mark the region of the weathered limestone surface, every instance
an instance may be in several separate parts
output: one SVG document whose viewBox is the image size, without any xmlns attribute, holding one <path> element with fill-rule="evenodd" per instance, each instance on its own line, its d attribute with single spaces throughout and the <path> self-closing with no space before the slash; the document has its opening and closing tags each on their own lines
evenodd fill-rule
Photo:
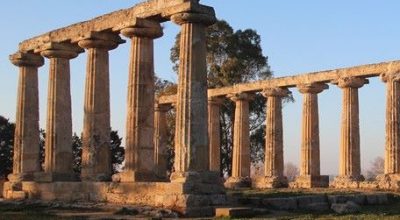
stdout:
<svg viewBox="0 0 400 220">
<path fill-rule="evenodd" d="M 57 44 L 51 43 L 41 48 L 40 54 L 45 57 L 50 59 L 50 68 L 48 88 L 48 102 L 45 148 L 45 158 L 44 173 L 39 173 L 34 176 L 37 181 L 63 181 L 74 180 L 72 167 L 73 163 L 72 147 L 72 126 L 71 103 L 70 80 L 70 67 L 69 60 L 78 56 L 78 53 L 83 51 L 79 47 L 69 44 Z"/>
<path fill-rule="evenodd" d="M 109 62 L 108 51 L 116 48 L 118 44 L 123 42 L 119 36 L 107 33 L 90 34 L 86 39 L 79 40 L 79 46 L 83 48 L 87 49 L 87 68 L 85 90 L 84 119 L 82 143 L 82 168 L 81 179 L 84 181 L 102 181 L 109 180 L 111 175 L 110 137 L 110 108 L 109 85 Z"/>
<path fill-rule="evenodd" d="M 156 179 L 155 175 L 153 138 L 154 132 L 154 70 L 153 39 L 162 36 L 162 30 L 159 24 L 152 28 L 136 26 L 122 29 L 121 33 L 125 36 L 131 38 L 131 53 L 129 70 L 127 110 L 126 129 L 125 167 L 123 172 L 116 175 L 113 179 L 118 179 L 123 182 L 142 181 L 151 181 Z"/>
<path fill-rule="evenodd" d="M 329 178 L 320 175 L 320 162 L 319 129 L 318 100 L 317 94 L 328 88 L 328 85 L 320 83 L 315 83 L 311 84 L 302 84 L 298 86 L 299 92 L 303 94 L 302 140 L 301 147 L 301 157 L 300 176 L 296 180 L 292 187 L 301 188 L 324 187 L 328 186 L 329 182 Z"/>
<path fill-rule="evenodd" d="M 154 134 L 154 150 L 155 150 L 154 154 L 155 166 L 156 174 L 159 179 L 167 180 L 167 162 L 168 156 L 167 147 L 168 137 L 167 116 L 167 112 L 171 109 L 171 105 L 163 105 L 155 104 L 154 127 L 155 125 Z"/>
<path fill-rule="evenodd" d="M 338 86 L 343 90 L 342 122 L 341 135 L 339 174 L 339 175 L 332 184 L 335 187 L 339 188 L 344 187 L 346 188 L 348 184 L 357 184 L 357 182 L 365 180 L 361 174 L 360 153 L 360 145 L 359 122 L 358 88 L 362 87 L 364 84 L 368 83 L 368 80 L 361 78 L 356 78 L 353 77 L 349 78 L 340 78 L 337 82 Z"/>
<path fill-rule="evenodd" d="M 13 172 L 7 177 L 12 182 L 18 182 L 24 180 L 32 180 L 34 172 L 40 171 L 39 156 L 39 110 L 38 87 L 38 68 L 44 64 L 44 60 L 41 56 L 25 53 L 17 53 L 10 56 L 10 61 L 15 65 L 19 67 L 18 98 L 17 103 L 14 148 L 13 165 Z"/>
<path fill-rule="evenodd" d="M 171 16 L 172 21 L 181 26 L 180 47 L 180 60 L 177 99 L 176 114 L 175 149 L 175 163 L 174 165 L 175 171 L 171 176 L 171 181 L 185 181 L 186 176 L 188 171 L 197 172 L 203 172 L 208 171 L 209 167 L 208 131 L 206 118 L 208 118 L 207 105 L 207 79 L 205 30 L 207 26 L 215 22 L 215 16 L 207 14 L 182 13 Z"/>
<path fill-rule="evenodd" d="M 168 20 L 173 15 L 178 13 L 187 12 L 215 15 L 214 8 L 199 4 L 197 0 L 151 0 L 136 5 L 130 8 L 117 11 L 86 21 L 71 25 L 67 27 L 61 28 L 27 40 L 21 43 L 19 47 L 20 51 L 31 51 L 35 49 L 39 46 L 51 42 L 61 42 L 76 41 L 84 34 L 92 32 L 112 31 L 117 32 L 127 27 L 138 26 L 152 27 L 153 23 L 144 18 L 148 18 L 162 22 Z"/>
<path fill-rule="evenodd" d="M 400 129 L 399 125 L 400 121 L 400 71 L 396 72 L 390 72 L 386 73 L 381 76 L 382 81 L 386 83 L 386 129 L 385 164 L 385 174 L 400 174 Z"/>
<path fill-rule="evenodd" d="M 250 174 L 250 141 L 249 137 L 250 133 L 249 128 L 249 101 L 255 98 L 253 94 L 245 93 L 241 93 L 237 94 L 232 94 L 228 96 L 235 104 L 235 109 L 234 130 L 233 137 L 232 170 L 232 175 L 227 179 L 225 183 L 225 187 L 229 188 L 250 187 L 251 183 Z"/>
<path fill-rule="evenodd" d="M 264 177 L 258 178 L 252 182 L 253 187 L 260 188 L 270 188 L 285 187 L 288 185 L 287 178 L 283 174 L 284 167 L 283 148 L 283 135 L 282 112 L 282 98 L 290 94 L 290 90 L 283 88 L 274 88 L 272 89 L 267 89 L 263 90 L 263 96 L 267 98 L 266 109 L 266 135 L 265 158 L 265 170 Z"/>
<path fill-rule="evenodd" d="M 287 88 L 294 87 L 300 84 L 307 84 L 320 82 L 323 83 L 329 83 L 343 77 L 355 77 L 359 76 L 366 77 L 371 77 L 378 76 L 389 71 L 400 71 L 400 61 L 393 61 L 391 62 L 385 62 L 381 63 L 364 65 L 346 68 L 323 71 L 311 73 L 293 74 L 293 76 L 272 78 L 270 79 L 247 83 L 243 83 L 228 87 L 216 88 L 208 90 L 208 96 L 210 97 L 227 95 L 228 94 L 244 92 L 255 92 L 263 90 L 264 88 L 287 87 Z M 168 96 L 164 96 L 160 97 L 159 102 L 162 104 L 173 103 L 176 99 L 175 95 Z"/>
<path fill-rule="evenodd" d="M 221 98 L 215 97 L 213 98 L 209 98 L 208 101 L 208 124 L 209 146 L 209 152 L 210 150 L 209 159 L 209 170 L 211 171 L 220 172 L 220 162 L 221 164 L 220 157 L 220 121 L 220 107 L 223 103 L 223 99 Z"/>
</svg>

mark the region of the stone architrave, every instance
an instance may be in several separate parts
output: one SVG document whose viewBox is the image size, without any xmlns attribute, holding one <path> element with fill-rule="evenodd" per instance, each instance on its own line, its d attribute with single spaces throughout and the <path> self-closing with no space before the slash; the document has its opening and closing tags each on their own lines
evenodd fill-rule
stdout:
<svg viewBox="0 0 400 220">
<path fill-rule="evenodd" d="M 71 95 L 70 88 L 70 67 L 69 60 L 78 56 L 83 50 L 76 45 L 63 43 L 49 43 L 39 48 L 38 51 L 43 56 L 50 59 L 49 78 L 48 85 L 47 122 L 46 129 L 45 152 L 45 157 L 44 172 L 35 174 L 35 180 L 40 182 L 65 181 L 70 181 L 76 179 L 73 172 L 72 135 Z"/>
<path fill-rule="evenodd" d="M 303 102 L 302 125 L 301 161 L 300 175 L 292 185 L 292 187 L 299 188 L 328 187 L 329 183 L 329 176 L 320 176 L 320 155 L 319 132 L 318 94 L 324 90 L 328 89 L 328 85 L 321 83 L 313 83 L 311 84 L 304 84 L 298 85 L 299 92 L 303 94 Z"/>
<path fill-rule="evenodd" d="M 173 107 L 170 105 L 163 105 L 156 103 L 154 107 L 155 114 L 154 115 L 154 154 L 154 158 L 157 178 L 163 180 L 167 180 L 167 173 L 168 155 L 167 148 L 168 136 L 167 113 Z"/>
<path fill-rule="evenodd" d="M 14 182 L 33 180 L 34 173 L 40 171 L 39 150 L 39 108 L 38 85 L 38 68 L 44 64 L 44 60 L 41 56 L 29 53 L 17 52 L 9 57 L 11 62 L 15 65 L 19 67 L 18 96 L 16 114 L 15 135 L 14 140 L 13 171 L 8 176 L 9 181 Z"/>
<path fill-rule="evenodd" d="M 129 182 L 152 181 L 156 180 L 155 166 L 154 161 L 154 106 L 154 70 L 153 39 L 160 37 L 164 34 L 159 23 L 154 23 L 153 27 L 131 27 L 120 30 L 123 35 L 131 39 L 131 49 L 129 71 L 127 107 L 126 128 L 125 166 L 124 171 L 114 176 L 114 180 L 118 179 L 122 182 Z"/>
<path fill-rule="evenodd" d="M 175 142 L 175 152 L 174 171 L 171 176 L 171 182 L 187 182 L 192 178 L 198 180 L 198 176 L 205 172 L 209 173 L 209 159 L 207 117 L 208 119 L 207 104 L 207 76 L 206 53 L 206 27 L 214 23 L 216 19 L 214 14 L 180 13 L 171 16 L 171 20 L 181 26 L 179 64 L 179 72 L 178 87 L 176 103 L 176 119 Z M 219 179 L 219 175 L 215 174 L 215 180 Z"/>
<path fill-rule="evenodd" d="M 119 44 L 124 42 L 118 35 L 111 33 L 94 33 L 92 32 L 84 36 L 78 42 L 79 46 L 87 50 L 87 67 L 85 88 L 84 117 L 82 145 L 82 166 L 81 177 L 82 181 L 106 181 L 111 179 L 112 168 L 110 150 L 110 102 L 109 79 L 109 55 L 108 51 L 116 48 Z"/>
<path fill-rule="evenodd" d="M 364 180 L 364 178 L 361 174 L 360 153 L 360 144 L 359 121 L 359 112 L 358 89 L 362 87 L 363 85 L 368 83 L 367 79 L 355 77 L 347 77 L 345 78 L 341 78 L 336 82 L 343 92 L 343 98 L 341 127 L 340 152 L 339 175 L 335 179 L 332 185 L 337 188 L 343 188 L 352 187 L 360 182 Z"/>
<path fill-rule="evenodd" d="M 233 188 L 248 187 L 251 185 L 250 172 L 250 141 L 249 137 L 250 133 L 249 128 L 249 102 L 254 99 L 254 94 L 246 93 L 234 93 L 227 96 L 235 103 L 235 109 L 234 130 L 233 137 L 232 170 L 232 175 L 227 179 L 225 183 L 225 187 L 229 188 Z"/>
<path fill-rule="evenodd" d="M 283 173 L 284 169 L 283 146 L 283 134 L 282 111 L 282 98 L 287 96 L 291 93 L 288 89 L 284 88 L 268 88 L 263 90 L 262 95 L 267 98 L 266 107 L 266 132 L 265 155 L 265 159 L 264 176 L 255 179 L 252 183 L 253 187 L 258 188 L 270 188 L 287 187 L 288 183 L 287 179 Z"/>
<path fill-rule="evenodd" d="M 210 153 L 209 158 L 209 166 L 210 171 L 221 172 L 220 167 L 220 146 L 221 148 L 220 141 L 220 108 L 223 102 L 223 99 L 218 97 L 212 97 L 208 98 L 208 125 L 209 145 L 209 149 Z"/>
</svg>

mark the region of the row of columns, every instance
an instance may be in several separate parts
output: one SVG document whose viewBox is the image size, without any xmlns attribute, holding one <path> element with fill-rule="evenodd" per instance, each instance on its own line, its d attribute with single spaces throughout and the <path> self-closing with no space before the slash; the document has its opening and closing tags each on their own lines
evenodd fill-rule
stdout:
<svg viewBox="0 0 400 220">
<path fill-rule="evenodd" d="M 365 180 L 361 174 L 360 155 L 359 110 L 358 89 L 368 83 L 367 79 L 355 77 L 345 77 L 334 82 L 343 92 L 343 99 L 341 131 L 339 174 L 332 184 L 335 187 L 345 187 L 352 183 Z M 328 88 L 328 84 L 320 83 L 310 83 L 296 86 L 303 97 L 303 111 L 300 174 L 292 186 L 301 188 L 324 187 L 329 186 L 329 177 L 320 174 L 320 153 L 319 130 L 318 101 L 317 94 Z M 267 98 L 266 110 L 265 172 L 263 177 L 254 179 L 252 185 L 258 188 L 269 188 L 284 187 L 288 185 L 287 180 L 283 173 L 282 103 L 282 98 L 291 93 L 285 88 L 268 88 L 261 93 Z M 232 175 L 225 183 L 225 187 L 234 188 L 250 185 L 250 154 L 249 131 L 249 103 L 252 99 L 252 95 L 248 93 L 237 93 L 226 96 L 235 103 L 235 113 L 233 139 Z M 399 89 L 400 73 L 382 74 L 383 81 L 387 83 L 386 143 L 385 154 L 385 174 L 394 175 L 400 174 L 399 166 L 400 160 L 399 142 L 400 134 L 398 121 L 399 115 Z M 219 170 L 219 156 L 219 107 L 222 98 L 211 97 L 209 101 L 209 118 L 210 150 L 214 153 L 210 154 L 210 164 L 215 164 L 212 169 Z"/>
<path fill-rule="evenodd" d="M 60 181 L 73 181 L 78 179 L 72 172 L 72 128 L 69 60 L 76 57 L 86 49 L 87 63 L 85 89 L 82 158 L 82 169 L 80 179 L 84 181 L 111 181 L 110 124 L 109 52 L 120 44 L 125 42 L 117 33 L 105 32 L 91 32 L 82 35 L 78 40 L 67 43 L 49 43 L 31 52 L 19 52 L 10 56 L 11 62 L 20 68 L 14 153 L 13 173 L 9 175 L 9 180 L 15 182 L 32 180 L 45 182 Z M 164 160 L 166 152 L 165 126 L 167 108 L 158 105 L 154 107 L 154 73 L 153 40 L 163 35 L 160 23 L 147 20 L 135 26 L 123 29 L 119 32 L 131 40 L 128 88 L 126 131 L 125 166 L 124 171 L 112 177 L 114 181 L 128 182 L 157 180 L 165 176 L 166 159 Z M 188 173 L 209 171 L 207 123 L 202 120 L 207 117 L 207 82 L 205 28 L 216 20 L 214 15 L 205 14 L 181 13 L 172 16 L 171 20 L 181 26 L 179 83 L 178 90 L 176 129 L 176 147 L 175 172 L 172 176 L 172 180 L 186 177 Z M 47 126 L 44 171 L 40 173 L 39 154 L 38 68 L 44 64 L 43 56 L 50 59 L 50 67 L 48 91 Z"/>
</svg>

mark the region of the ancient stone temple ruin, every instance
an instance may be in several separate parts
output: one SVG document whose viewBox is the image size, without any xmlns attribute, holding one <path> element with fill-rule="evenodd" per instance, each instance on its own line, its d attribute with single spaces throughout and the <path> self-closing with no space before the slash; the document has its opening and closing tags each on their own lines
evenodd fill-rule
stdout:
<svg viewBox="0 0 400 220">
<path fill-rule="evenodd" d="M 282 99 L 290 94 L 289 89 L 297 89 L 303 96 L 303 113 L 300 176 L 290 187 L 308 188 L 329 186 L 329 178 L 320 173 L 318 94 L 329 88 L 328 84 L 342 88 L 343 98 L 339 176 L 331 183 L 331 187 L 344 188 L 365 188 L 398 189 L 400 178 L 400 131 L 399 127 L 400 89 L 400 61 L 368 65 L 271 79 L 216 89 L 207 89 L 206 43 L 205 28 L 216 21 L 214 9 L 201 4 L 196 0 L 151 0 L 127 9 L 118 11 L 40 35 L 22 42 L 17 52 L 10 56 L 11 63 L 19 67 L 19 80 L 13 170 L 4 186 L 3 194 L 6 199 L 33 198 L 44 200 L 85 201 L 152 205 L 174 209 L 188 216 L 212 215 L 213 207 L 227 204 L 225 188 L 249 187 L 260 188 L 289 187 L 287 180 L 283 173 L 283 152 Z M 385 173 L 376 183 L 364 182 L 360 170 L 360 152 L 358 90 L 367 83 L 369 77 L 381 77 L 387 88 Z M 111 161 L 109 137 L 110 127 L 109 51 L 126 42 L 121 36 L 127 38 L 131 45 L 127 102 L 125 167 L 121 173 L 111 176 Z M 178 91 L 176 95 L 155 97 L 154 84 L 153 40 L 164 35 L 160 23 L 170 20 L 181 27 Z M 70 61 L 81 53 L 87 53 L 83 132 L 82 172 L 80 178 L 73 175 L 71 142 L 72 126 L 70 80 Z M 267 100 L 265 159 L 265 174 L 261 177 L 250 180 L 249 105 L 255 94 L 260 92 Z M 220 136 L 219 111 L 223 99 L 228 99 L 235 103 L 234 136 L 232 175 L 224 182 L 220 175 Z M 42 66 L 45 58 L 50 61 L 44 171 L 40 170 L 39 149 L 38 68 Z M 166 178 L 166 114 L 173 107 L 176 111 L 175 160 L 174 171 L 169 179 Z"/>
</svg>

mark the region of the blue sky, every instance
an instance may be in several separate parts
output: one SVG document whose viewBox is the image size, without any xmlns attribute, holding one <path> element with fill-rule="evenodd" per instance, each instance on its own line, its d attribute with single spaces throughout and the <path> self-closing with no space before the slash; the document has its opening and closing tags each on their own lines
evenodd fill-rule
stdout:
<svg viewBox="0 0 400 220">
<path fill-rule="evenodd" d="M 218 18 L 226 20 L 236 29 L 253 28 L 261 35 L 264 54 L 267 55 L 275 76 L 293 75 L 307 72 L 393 60 L 400 60 L 400 12 L 400 2 L 395 0 L 378 1 L 366 0 L 352 0 L 321 1 L 313 0 L 295 1 L 283 0 L 279 1 L 265 0 L 205 0 L 201 3 L 215 7 Z M 14 121 L 15 116 L 17 77 L 18 69 L 10 64 L 7 56 L 16 51 L 19 42 L 27 38 L 61 27 L 119 9 L 130 7 L 140 1 L 115 0 L 111 1 L 100 0 L 71 1 L 63 0 L 19 0 L 3 2 L 0 8 L 0 26 L 2 33 L 0 48 L 0 114 Z M 362 165 L 365 169 L 375 156 L 383 156 L 384 146 L 385 85 L 377 78 L 370 79 L 370 84 L 360 89 L 360 117 Z M 321 152 L 321 167 L 324 174 L 337 174 L 338 165 L 341 101 L 341 91 L 331 84 L 330 89 L 319 95 Z M 126 89 L 129 53 L 129 42 L 110 52 L 112 127 L 124 135 Z M 296 90 L 292 89 L 297 102 L 284 105 L 284 116 L 285 160 L 298 163 L 300 154 L 301 98 Z M 172 71 L 169 55 L 175 36 L 179 29 L 176 25 L 169 22 L 164 24 L 165 36 L 155 41 L 155 67 L 157 75 L 168 80 L 176 80 L 176 76 Z M 81 132 L 83 116 L 83 95 L 86 55 L 82 54 L 71 62 L 74 131 Z M 40 126 L 45 128 L 48 69 L 47 63 L 40 70 L 39 80 L 40 94 Z"/>
</svg>

